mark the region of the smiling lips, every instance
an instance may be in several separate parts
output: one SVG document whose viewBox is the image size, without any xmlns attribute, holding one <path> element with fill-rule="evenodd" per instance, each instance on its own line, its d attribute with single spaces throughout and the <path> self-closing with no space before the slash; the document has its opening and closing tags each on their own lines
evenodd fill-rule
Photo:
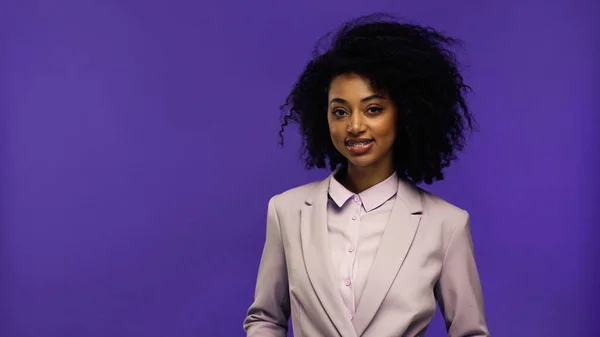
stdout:
<svg viewBox="0 0 600 337">
<path fill-rule="evenodd" d="M 345 141 L 345 144 L 349 151 L 356 154 L 363 154 L 367 152 L 372 148 L 373 144 L 373 139 L 359 138 L 357 139 L 350 139 Z"/>
</svg>

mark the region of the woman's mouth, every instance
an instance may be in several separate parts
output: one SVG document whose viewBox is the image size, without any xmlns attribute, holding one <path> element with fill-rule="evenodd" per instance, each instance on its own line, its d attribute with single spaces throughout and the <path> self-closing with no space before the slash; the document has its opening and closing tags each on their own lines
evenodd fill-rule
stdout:
<svg viewBox="0 0 600 337">
<path fill-rule="evenodd" d="M 365 153 L 372 148 L 373 143 L 373 139 L 353 139 L 351 140 L 347 140 L 346 139 L 345 144 L 349 151 L 350 151 L 357 154 L 361 154 Z"/>
</svg>

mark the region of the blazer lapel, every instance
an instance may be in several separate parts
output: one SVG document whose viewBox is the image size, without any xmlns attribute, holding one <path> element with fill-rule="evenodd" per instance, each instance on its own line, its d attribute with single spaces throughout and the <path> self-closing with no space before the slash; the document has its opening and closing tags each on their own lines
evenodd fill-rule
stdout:
<svg viewBox="0 0 600 337">
<path fill-rule="evenodd" d="M 393 207 L 372 266 L 353 320 L 353 324 L 357 335 L 360 336 L 365 330 L 375 315 L 396 277 L 411 246 L 419 225 L 421 217 L 422 207 L 418 188 L 407 182 L 400 181 L 395 202 Z"/>
<path fill-rule="evenodd" d="M 331 254 L 328 246 L 327 209 L 329 178 L 318 184 L 315 193 L 304 202 L 301 213 L 301 229 L 300 227 L 302 249 L 306 268 L 310 281 L 324 309 L 340 335 L 346 337 L 356 337 L 353 325 L 345 313 L 345 307 L 340 294 L 338 283 L 332 272 Z"/>
</svg>

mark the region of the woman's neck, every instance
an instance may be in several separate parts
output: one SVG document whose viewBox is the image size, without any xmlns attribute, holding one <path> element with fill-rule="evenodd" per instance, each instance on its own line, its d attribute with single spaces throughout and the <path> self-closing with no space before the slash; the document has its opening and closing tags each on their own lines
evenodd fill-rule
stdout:
<svg viewBox="0 0 600 337">
<path fill-rule="evenodd" d="M 357 167 L 349 165 L 343 174 L 341 181 L 346 188 L 354 193 L 358 194 L 383 181 L 388 178 L 394 173 L 394 169 L 391 167 Z"/>
</svg>

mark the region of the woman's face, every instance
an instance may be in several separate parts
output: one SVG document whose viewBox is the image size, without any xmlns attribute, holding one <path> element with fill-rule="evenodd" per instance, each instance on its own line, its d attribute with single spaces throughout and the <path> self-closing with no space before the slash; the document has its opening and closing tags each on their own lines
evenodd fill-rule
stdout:
<svg viewBox="0 0 600 337">
<path fill-rule="evenodd" d="M 352 74 L 346 74 L 335 77 L 331 82 L 328 99 L 328 121 L 331 138 L 336 150 L 347 159 L 350 168 L 379 168 L 387 171 L 393 169 L 393 145 L 396 135 L 397 110 L 392 101 L 388 98 L 373 91 L 368 80 L 358 75 Z"/>
</svg>

